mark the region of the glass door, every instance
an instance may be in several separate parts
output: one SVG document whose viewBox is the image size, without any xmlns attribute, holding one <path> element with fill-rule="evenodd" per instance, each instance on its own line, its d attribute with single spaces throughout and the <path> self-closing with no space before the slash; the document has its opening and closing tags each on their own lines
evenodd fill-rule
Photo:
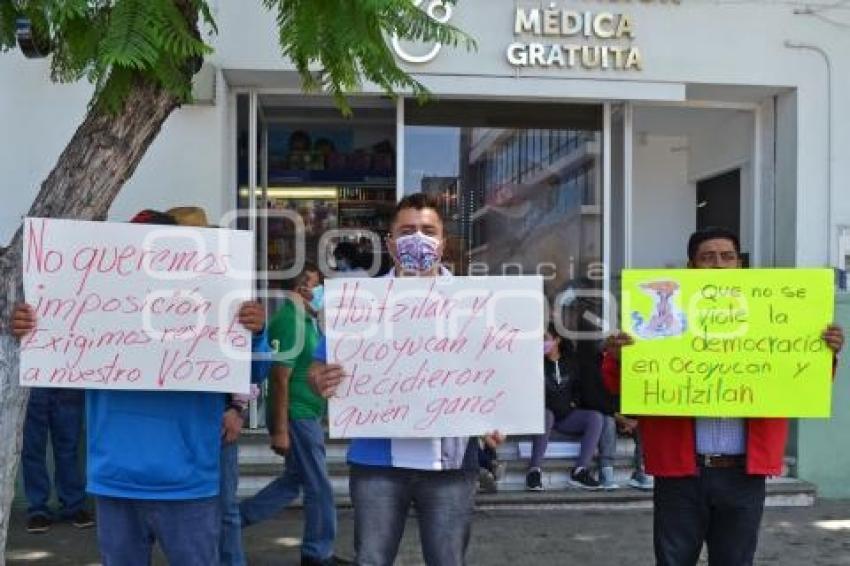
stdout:
<svg viewBox="0 0 850 566">
<path fill-rule="evenodd" d="M 404 108 L 404 193 L 423 191 L 439 198 L 447 221 L 447 260 L 455 274 L 482 275 L 540 274 L 544 279 L 544 290 L 552 317 L 563 336 L 576 331 L 584 319 L 577 312 L 592 309 L 599 317 L 597 301 L 575 300 L 600 295 L 605 279 L 603 247 L 603 104 L 516 103 L 477 101 L 446 101 L 421 106 L 409 101 Z"/>
<path fill-rule="evenodd" d="M 396 200 L 396 108 L 392 102 L 375 97 L 351 99 L 354 115 L 344 119 L 329 97 L 252 93 L 237 96 L 237 206 L 244 211 L 240 225 L 256 230 L 258 294 L 271 318 L 285 299 L 295 277 L 308 265 L 315 264 L 326 277 L 340 276 L 343 269 L 358 269 L 364 272 L 381 273 L 389 269 L 390 261 L 384 242 Z M 251 427 L 263 426 L 264 394 L 252 410 Z"/>
<path fill-rule="evenodd" d="M 396 166 L 395 107 L 391 102 L 377 98 L 356 98 L 352 100 L 353 116 L 344 119 L 329 98 L 264 94 L 260 99 L 261 119 L 265 133 L 263 194 L 258 206 L 269 219 L 263 228 L 266 240 L 265 259 L 269 267 L 269 285 L 271 289 L 285 289 L 287 279 L 297 274 L 307 262 L 318 265 L 325 276 L 334 276 L 341 266 L 366 270 L 374 264 L 379 272 L 388 265 L 388 257 L 382 243 L 389 229 L 388 222 L 395 203 Z"/>
</svg>

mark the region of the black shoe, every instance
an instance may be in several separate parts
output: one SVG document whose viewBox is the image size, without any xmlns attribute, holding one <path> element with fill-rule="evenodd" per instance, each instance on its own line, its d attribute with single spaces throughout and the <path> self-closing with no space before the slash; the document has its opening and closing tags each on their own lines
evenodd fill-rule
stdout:
<svg viewBox="0 0 850 566">
<path fill-rule="evenodd" d="M 80 510 L 71 517 L 71 524 L 75 527 L 81 529 L 87 529 L 93 527 L 95 524 L 94 516 L 85 510 Z"/>
<path fill-rule="evenodd" d="M 27 532 L 33 534 L 39 534 L 46 533 L 50 528 L 52 521 L 47 516 L 41 515 L 34 515 L 28 519 L 26 527 Z"/>
<path fill-rule="evenodd" d="M 352 565 L 355 563 L 353 562 L 335 555 L 323 560 L 301 555 L 301 566 L 345 566 Z"/>
<path fill-rule="evenodd" d="M 601 488 L 600 483 L 595 479 L 594 479 L 586 468 L 575 468 L 571 471 L 569 483 L 575 487 L 590 490 L 597 490 Z"/>
<path fill-rule="evenodd" d="M 528 471 L 526 478 L 526 490 L 531 491 L 543 491 L 542 478 L 541 470 L 538 468 L 533 468 Z"/>
</svg>

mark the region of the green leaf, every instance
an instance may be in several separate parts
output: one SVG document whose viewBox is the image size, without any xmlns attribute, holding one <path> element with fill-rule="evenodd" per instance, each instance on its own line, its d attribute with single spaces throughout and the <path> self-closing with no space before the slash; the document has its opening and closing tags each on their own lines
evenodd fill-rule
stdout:
<svg viewBox="0 0 850 566">
<path fill-rule="evenodd" d="M 200 36 L 198 24 L 218 32 L 208 0 L 0 0 L 0 51 L 16 48 L 15 21 L 20 15 L 29 18 L 37 35 L 48 41 L 52 49 L 51 78 L 56 81 L 74 81 L 85 78 L 95 85 L 95 101 L 113 109 L 119 108 L 137 80 L 152 81 L 186 101 L 191 92 L 191 70 L 195 62 L 213 51 Z M 453 26 L 436 22 L 409 0 L 254 0 L 273 12 L 277 23 L 281 53 L 290 59 L 301 76 L 306 89 L 321 90 L 332 95 L 343 112 L 351 112 L 346 99 L 349 94 L 360 89 L 362 80 L 370 81 L 391 95 L 404 90 L 422 99 L 428 95 L 426 88 L 400 68 L 388 43 L 389 37 L 475 49 L 474 40 Z M 194 13 L 198 18 L 186 18 L 183 9 Z M 454 0 L 443 0 L 445 4 L 455 6 Z M 223 0 L 230 2 L 246 2 L 251 0 Z"/>
<path fill-rule="evenodd" d="M 0 51 L 4 51 L 16 48 L 15 23 L 19 14 L 11 0 L 0 0 Z"/>
<path fill-rule="evenodd" d="M 396 36 L 401 39 L 428 43 L 439 42 L 448 46 L 463 46 L 467 49 L 475 49 L 476 45 L 473 39 L 453 26 L 436 22 L 409 0 L 269 0 L 263 0 L 263 6 L 275 12 L 279 31 L 279 42 L 283 55 L 290 59 L 300 74 L 305 90 L 322 89 L 332 95 L 343 113 L 351 113 L 346 99 L 349 94 L 361 88 L 361 79 L 365 79 L 381 87 L 386 93 L 393 95 L 400 90 L 408 91 L 422 100 L 428 93 L 424 86 L 399 67 L 392 51 L 387 44 L 387 37 Z"/>
<path fill-rule="evenodd" d="M 189 29 L 183 16 L 171 0 L 148 0 L 149 4 L 148 22 L 151 30 L 156 39 L 158 47 L 162 48 L 164 53 L 170 54 L 180 61 L 193 57 L 203 56 L 211 52 L 211 48 L 195 37 Z"/>
<path fill-rule="evenodd" d="M 54 27 L 61 27 L 70 20 L 78 20 L 87 16 L 90 8 L 90 2 L 87 0 L 48 0 L 46 6 L 49 13 L 51 22 Z"/>
<path fill-rule="evenodd" d="M 95 104 L 102 104 L 109 111 L 113 113 L 118 113 L 121 109 L 127 97 L 131 90 L 135 80 L 139 79 L 138 74 L 127 68 L 115 68 L 108 76 L 96 89 L 96 94 L 93 100 Z"/>
<path fill-rule="evenodd" d="M 162 85 L 171 92 L 176 94 L 182 100 L 189 100 L 191 96 L 191 82 L 186 82 L 186 74 L 184 70 L 167 57 L 163 57 L 146 75 L 148 79 Z"/>
<path fill-rule="evenodd" d="M 107 66 L 116 66 L 141 70 L 152 67 L 157 61 L 162 46 L 158 44 L 156 35 L 150 27 L 147 0 L 118 0 L 112 10 L 106 34 L 100 50 L 100 57 Z"/>
<path fill-rule="evenodd" d="M 63 41 L 55 42 L 52 58 L 51 74 L 53 79 L 60 82 L 71 82 L 90 76 L 93 61 L 97 60 L 101 40 L 105 33 L 107 22 L 105 14 L 98 14 L 90 17 L 83 16 L 74 18 L 68 18 L 63 25 Z"/>
<path fill-rule="evenodd" d="M 211 10 L 207 2 L 203 0 L 195 0 L 194 4 L 199 11 L 203 22 L 209 27 L 212 33 L 218 34 L 218 28 Z"/>
</svg>

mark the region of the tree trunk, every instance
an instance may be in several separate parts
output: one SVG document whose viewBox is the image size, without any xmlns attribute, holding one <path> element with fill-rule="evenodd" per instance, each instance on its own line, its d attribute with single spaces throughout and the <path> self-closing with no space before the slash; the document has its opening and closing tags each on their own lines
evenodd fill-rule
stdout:
<svg viewBox="0 0 850 566">
<path fill-rule="evenodd" d="M 179 104 L 177 97 L 159 87 L 140 81 L 133 89 L 120 112 L 114 115 L 97 106 L 93 106 L 61 155 L 56 165 L 42 185 L 39 193 L 29 212 L 29 216 L 91 220 L 105 220 L 109 208 L 127 179 L 131 176 L 168 117 Z M 8 324 L 14 304 L 23 300 L 22 283 L 22 228 L 18 228 L 8 248 L 0 249 L 0 284 L 4 287 L 0 297 L 0 439 L 0 566 L 5 564 L 5 547 L 18 461 L 21 449 L 23 423 L 29 390 L 19 386 L 19 354 L 17 341 L 10 336 Z"/>
</svg>

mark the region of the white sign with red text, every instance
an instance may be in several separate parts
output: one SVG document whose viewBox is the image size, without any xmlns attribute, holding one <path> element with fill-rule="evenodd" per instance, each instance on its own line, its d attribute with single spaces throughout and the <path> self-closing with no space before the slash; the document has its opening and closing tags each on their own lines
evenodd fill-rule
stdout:
<svg viewBox="0 0 850 566">
<path fill-rule="evenodd" d="M 24 225 L 23 274 L 26 301 L 36 310 L 37 329 L 21 340 L 20 384 L 24 386 L 98 389 L 207 391 L 245 393 L 249 392 L 251 334 L 235 321 L 240 303 L 251 298 L 253 266 L 253 234 L 223 229 L 27 218 Z"/>
<path fill-rule="evenodd" d="M 326 281 L 325 316 L 328 362 L 343 365 L 347 375 L 329 404 L 330 436 L 337 438 L 391 437 L 396 438 L 471 436 L 497 431 L 507 434 L 542 434 L 544 421 L 543 341 L 544 299 L 541 277 L 442 277 L 432 278 L 335 279 Z"/>
</svg>

